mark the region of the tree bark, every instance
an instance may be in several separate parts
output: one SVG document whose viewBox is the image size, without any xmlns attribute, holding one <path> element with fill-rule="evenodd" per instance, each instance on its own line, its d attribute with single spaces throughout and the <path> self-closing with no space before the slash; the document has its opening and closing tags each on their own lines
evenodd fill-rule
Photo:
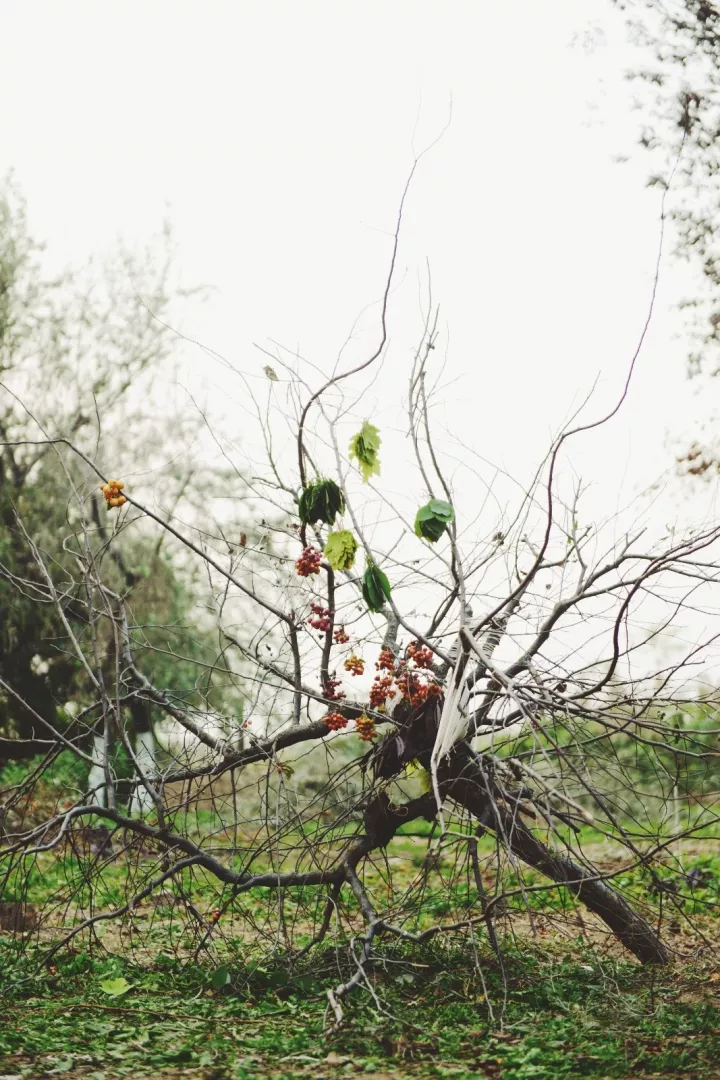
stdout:
<svg viewBox="0 0 720 1080">
<path fill-rule="evenodd" d="M 566 887 L 608 926 L 624 946 L 643 963 L 664 965 L 670 962 L 670 954 L 655 931 L 611 886 L 597 879 L 595 874 L 547 847 L 518 819 L 518 815 L 489 795 L 487 788 L 489 783 L 466 749 L 460 748 L 447 763 L 441 790 L 473 814 L 484 826 L 493 829 L 501 842 L 518 858 L 553 881 Z"/>
</svg>

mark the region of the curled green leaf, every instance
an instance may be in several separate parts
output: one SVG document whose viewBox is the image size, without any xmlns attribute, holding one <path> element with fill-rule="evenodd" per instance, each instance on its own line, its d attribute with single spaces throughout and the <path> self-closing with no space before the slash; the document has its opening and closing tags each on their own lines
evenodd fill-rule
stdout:
<svg viewBox="0 0 720 1080">
<path fill-rule="evenodd" d="M 386 600 L 390 600 L 391 590 L 389 580 L 382 570 L 371 564 L 367 568 L 363 577 L 362 588 L 363 597 L 370 611 L 375 613 L 379 612 L 384 608 Z"/>
<path fill-rule="evenodd" d="M 334 480 L 327 479 L 321 479 L 308 484 L 303 491 L 299 501 L 299 515 L 304 524 L 314 524 L 320 521 L 329 525 L 333 525 L 338 514 L 342 514 L 345 508 L 345 504 L 342 492 Z"/>
<path fill-rule="evenodd" d="M 433 499 L 418 510 L 415 521 L 415 535 L 434 543 L 446 532 L 448 524 L 454 521 L 455 515 L 453 507 L 443 500 Z"/>
</svg>

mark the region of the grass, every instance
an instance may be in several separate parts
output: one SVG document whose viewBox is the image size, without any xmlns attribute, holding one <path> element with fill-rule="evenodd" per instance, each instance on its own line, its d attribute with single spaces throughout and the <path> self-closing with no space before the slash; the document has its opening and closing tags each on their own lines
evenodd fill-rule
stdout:
<svg viewBox="0 0 720 1080">
<path fill-rule="evenodd" d="M 27 1078 L 56 1075 L 104 1080 L 127 1077 L 195 1075 L 206 1080 L 313 1077 L 456 1077 L 498 1080 L 552 1080 L 556 1078 L 679 1077 L 707 1080 L 720 1076 L 719 974 L 700 965 L 653 973 L 625 960 L 601 959 L 589 948 L 505 942 L 506 988 L 496 962 L 482 951 L 479 970 L 467 952 L 440 946 L 412 949 L 386 944 L 370 978 L 377 1003 L 368 992 L 359 992 L 348 1006 L 347 1024 L 327 1040 L 322 1033 L 326 988 L 340 977 L 334 949 L 317 954 L 305 967 L 235 964 L 221 969 L 181 963 L 161 953 L 149 967 L 87 952 L 71 952 L 55 959 L 54 970 L 36 969 L 37 959 L 7 939 L 2 942 L 3 969 L 28 980 L 6 988 L 0 1042 L 0 1062 L 6 1074 Z M 126 992 L 112 998 L 101 984 L 124 977 Z"/>
<path fill-rule="evenodd" d="M 277 935 L 280 902 L 296 948 L 308 942 L 324 906 L 324 892 L 289 888 L 282 896 L 253 888 L 226 911 L 227 890 L 205 871 L 190 869 L 165 886 L 159 903 L 145 903 L 121 921 L 101 923 L 48 961 L 41 949 L 74 924 L 92 901 L 95 911 L 112 909 L 157 872 L 157 856 L 119 854 L 103 865 L 68 849 L 44 853 L 11 871 L 2 884 L 3 900 L 29 900 L 51 918 L 41 925 L 40 940 L 0 934 L 0 1075 L 31 1079 L 49 1076 L 103 1080 L 150 1077 L 219 1080 L 365 1077 L 376 1080 L 447 1077 L 477 1080 L 560 1080 L 564 1078 L 720 1080 L 720 971 L 714 967 L 713 946 L 720 939 L 720 856 L 711 850 L 717 827 L 668 853 L 648 868 L 628 869 L 628 856 L 588 825 L 578 840 L 595 863 L 631 901 L 662 909 L 666 938 L 681 957 L 672 968 L 652 971 L 632 962 L 566 889 L 552 887 L 536 873 L 495 863 L 491 836 L 478 843 L 489 895 L 497 884 L 508 898 L 497 911 L 506 978 L 488 947 L 484 928 L 417 947 L 382 939 L 367 981 L 347 1002 L 344 1027 L 328 1038 L 323 1034 L 328 988 L 348 979 L 356 968 L 345 936 L 291 964 Z M 432 826 L 420 820 L 407 825 L 364 871 L 364 881 L 379 908 L 413 913 L 410 930 L 478 913 L 473 877 L 450 845 L 425 875 Z M 353 825 L 329 831 L 314 822 L 301 834 L 284 836 L 280 860 L 289 859 L 311 838 L 329 853 L 358 827 Z M 180 829 L 223 848 L 230 844 L 220 817 L 203 810 L 176 823 Z M 341 900 L 344 933 L 360 931 L 362 923 L 354 896 L 346 889 Z M 212 910 L 224 908 L 210 940 L 212 951 L 197 952 Z M 278 851 L 267 843 L 252 870 L 266 869 Z M 240 869 L 243 852 L 227 852 L 223 860 Z M 257 849 L 257 837 L 240 833 L 238 845 Z M 200 917 L 188 915 L 188 898 Z"/>
</svg>

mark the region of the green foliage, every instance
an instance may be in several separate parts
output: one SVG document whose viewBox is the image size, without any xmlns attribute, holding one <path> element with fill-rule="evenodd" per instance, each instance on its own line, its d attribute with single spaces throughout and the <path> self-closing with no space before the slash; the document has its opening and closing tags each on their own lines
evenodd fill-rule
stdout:
<svg viewBox="0 0 720 1080">
<path fill-rule="evenodd" d="M 334 571 L 343 571 L 351 569 L 354 563 L 358 542 L 350 530 L 343 530 L 329 534 L 324 551 L 325 555 Z"/>
<path fill-rule="evenodd" d="M 388 578 L 382 570 L 373 564 L 367 567 L 363 577 L 362 588 L 362 595 L 369 610 L 376 613 L 381 611 L 391 596 L 391 588 Z"/>
<path fill-rule="evenodd" d="M 332 479 L 320 479 L 308 484 L 303 491 L 299 501 L 299 517 L 306 524 L 313 524 L 321 522 L 332 526 L 338 514 L 342 514 L 346 508 L 342 492 L 337 484 Z"/>
<path fill-rule="evenodd" d="M 486 943 L 460 949 L 437 941 L 420 949 L 389 941 L 368 978 L 384 1009 L 378 1011 L 371 996 L 361 990 L 345 1002 L 346 1024 L 326 1041 L 321 1038 L 327 987 L 352 973 L 351 957 L 333 949 L 318 951 L 290 968 L 269 958 L 261 964 L 241 961 L 243 942 L 234 942 L 222 966 L 185 964 L 164 953 L 142 963 L 121 961 L 104 953 L 68 952 L 57 957 L 55 975 L 32 954 L 21 958 L 15 941 L 0 938 L 0 981 L 5 989 L 0 1059 L 6 1071 L 26 1077 L 73 1070 L 72 1076 L 104 1074 L 105 1079 L 180 1075 L 185 1069 L 205 1079 L 217 1073 L 235 1080 L 298 1080 L 318 1073 L 423 1080 L 453 1077 L 463 1080 L 580 1080 L 637 1080 L 660 1076 L 710 1079 L 716 1075 L 718 1011 L 710 969 L 685 963 L 649 976 L 646 970 L 578 946 L 565 957 L 551 944 L 527 946 L 508 937 L 502 941 L 507 984 Z M 102 981 L 123 981 L 134 988 L 131 998 L 121 996 L 114 1011 L 100 985 Z"/>
<path fill-rule="evenodd" d="M 418 510 L 415 521 L 415 532 L 417 536 L 434 543 L 438 541 L 446 531 L 448 525 L 454 521 L 456 515 L 451 505 L 443 500 L 433 499 Z"/>
<path fill-rule="evenodd" d="M 64 749 L 44 772 L 43 783 L 58 792 L 65 794 L 79 793 L 83 789 L 87 771 L 86 764 L 71 751 Z M 22 784 L 34 770 L 38 768 L 44 759 L 44 755 L 38 755 L 25 761 L 12 761 L 0 768 L 0 790 Z M 119 747 L 118 755 L 121 751 L 126 761 L 126 753 L 123 747 Z M 117 761 L 113 764 L 117 768 Z"/>
<path fill-rule="evenodd" d="M 380 464 L 378 454 L 381 443 L 381 439 L 377 428 L 366 420 L 363 424 L 360 432 L 353 437 L 350 443 L 349 452 L 351 459 L 356 459 L 362 474 L 363 482 L 367 483 L 373 475 L 380 475 Z"/>
</svg>

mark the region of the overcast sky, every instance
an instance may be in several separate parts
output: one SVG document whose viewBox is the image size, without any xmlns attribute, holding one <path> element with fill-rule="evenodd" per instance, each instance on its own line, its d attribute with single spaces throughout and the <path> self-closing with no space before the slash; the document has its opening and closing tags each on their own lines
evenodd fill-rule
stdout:
<svg viewBox="0 0 720 1080">
<path fill-rule="evenodd" d="M 329 370 L 356 319 L 382 292 L 399 198 L 416 150 L 433 141 L 452 115 L 449 129 L 421 163 L 409 196 L 390 315 L 390 349 L 372 413 L 392 427 L 421 323 L 418 299 L 430 265 L 434 299 L 441 304 L 446 391 L 437 422 L 520 478 L 533 470 L 553 433 L 598 380 L 586 418 L 596 418 L 618 395 L 648 310 L 660 234 L 660 190 L 644 186 L 650 163 L 634 148 L 639 124 L 623 74 L 632 59 L 610 0 L 424 3 L 419 0 L 352 3 L 147 0 L 113 3 L 6 0 L 1 4 L 0 169 L 12 168 L 28 199 L 32 228 L 59 264 L 110 250 L 117 236 L 141 245 L 168 214 L 175 226 L 184 281 L 215 286 L 212 302 L 183 312 L 182 328 L 247 372 L 264 395 L 263 357 L 252 344 L 279 341 Z M 674 307 L 689 283 L 668 260 L 662 269 L 656 314 L 624 410 L 607 430 L 572 449 L 572 467 L 592 484 L 588 514 L 605 513 L 673 466 L 666 435 L 690 431 L 700 403 L 685 378 L 685 348 Z M 184 378 L 193 392 L 203 389 L 231 435 L 242 438 L 244 386 L 199 349 L 186 349 Z M 363 356 L 377 334 L 377 307 L 365 312 L 347 357 Z M 597 46 L 590 52 L 573 40 L 589 32 Z M 698 498 L 704 514 L 715 495 L 706 487 Z M 676 494 L 657 514 L 677 511 Z"/>
</svg>

